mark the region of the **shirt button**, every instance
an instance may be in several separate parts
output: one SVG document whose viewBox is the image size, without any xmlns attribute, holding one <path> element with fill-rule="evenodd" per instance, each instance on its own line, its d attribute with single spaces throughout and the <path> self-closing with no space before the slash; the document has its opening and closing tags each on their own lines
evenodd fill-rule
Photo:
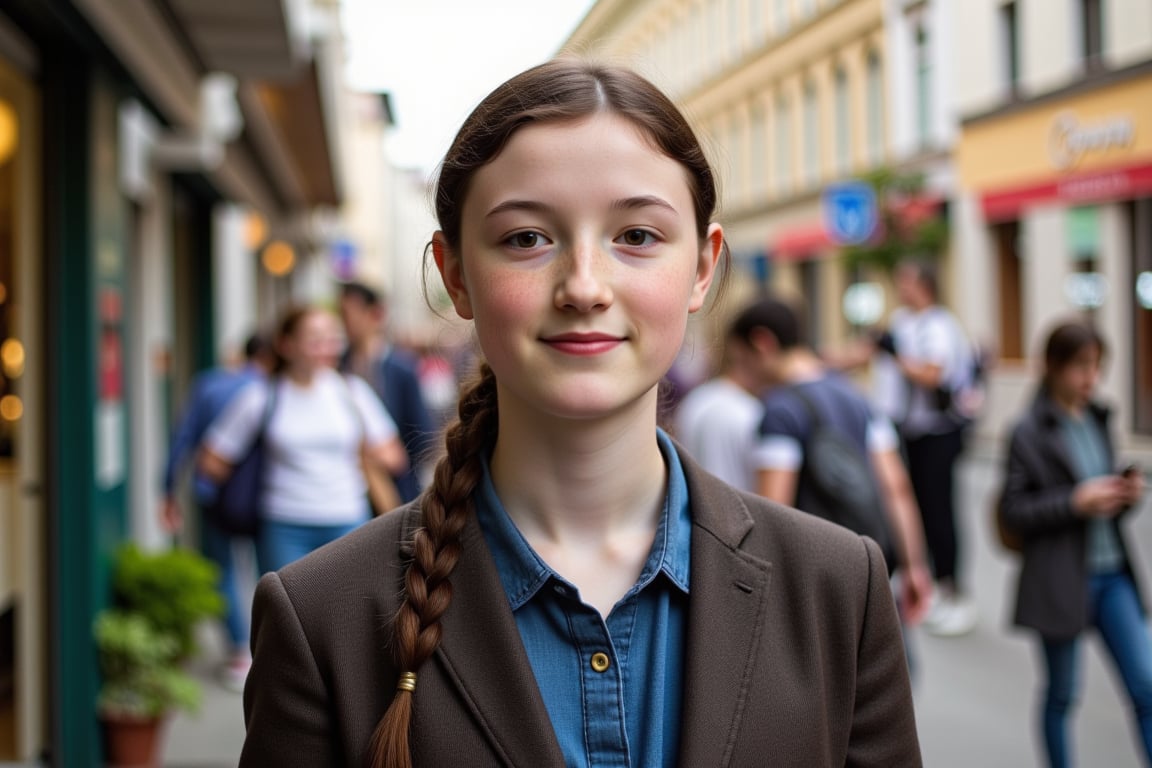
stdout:
<svg viewBox="0 0 1152 768">
<path fill-rule="evenodd" d="M 608 655 L 602 652 L 597 652 L 592 655 L 590 662 L 592 669 L 598 673 L 602 673 L 608 670 L 610 666 L 610 661 Z"/>
</svg>

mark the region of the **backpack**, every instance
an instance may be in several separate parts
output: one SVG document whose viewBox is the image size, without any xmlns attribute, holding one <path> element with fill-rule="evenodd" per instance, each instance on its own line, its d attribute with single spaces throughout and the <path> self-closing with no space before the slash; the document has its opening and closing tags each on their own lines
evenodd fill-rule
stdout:
<svg viewBox="0 0 1152 768">
<path fill-rule="evenodd" d="M 933 392 L 935 408 L 946 413 L 957 426 L 966 426 L 976 420 L 983 408 L 986 397 L 989 356 L 988 350 L 980 344 L 969 341 L 960 327 L 955 325 L 957 339 L 962 339 L 962 343 L 967 354 L 961 372 L 950 381 L 942 384 Z"/>
<path fill-rule="evenodd" d="M 266 461 L 265 435 L 274 409 L 277 388 L 274 380 L 268 384 L 268 394 L 257 433 L 247 454 L 236 464 L 227 478 L 217 486 L 214 500 L 204 508 L 204 514 L 226 533 L 232 535 L 253 536 L 258 533 L 261 519 L 261 503 Z"/>
<path fill-rule="evenodd" d="M 800 385 L 790 389 L 804 406 L 809 417 L 810 431 L 803 447 L 804 458 L 801 473 L 801 488 L 806 490 L 802 510 L 871 538 L 880 546 L 891 569 L 895 554 L 884 507 L 868 455 L 855 442 L 828 423 L 815 403 Z"/>
</svg>

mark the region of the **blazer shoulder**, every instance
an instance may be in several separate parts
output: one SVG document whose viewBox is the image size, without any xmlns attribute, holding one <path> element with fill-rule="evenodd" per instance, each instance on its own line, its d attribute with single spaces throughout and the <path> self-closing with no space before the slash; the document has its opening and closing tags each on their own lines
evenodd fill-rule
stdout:
<svg viewBox="0 0 1152 768">
<path fill-rule="evenodd" d="M 281 569 L 278 574 L 286 592 L 294 603 L 313 602 L 321 604 L 338 600 L 341 596 L 370 594 L 375 597 L 390 596 L 397 592 L 393 585 L 399 584 L 409 559 L 412 533 L 419 524 L 420 516 L 416 503 L 412 502 L 366 523 L 348 534 L 322 547 Z"/>
</svg>

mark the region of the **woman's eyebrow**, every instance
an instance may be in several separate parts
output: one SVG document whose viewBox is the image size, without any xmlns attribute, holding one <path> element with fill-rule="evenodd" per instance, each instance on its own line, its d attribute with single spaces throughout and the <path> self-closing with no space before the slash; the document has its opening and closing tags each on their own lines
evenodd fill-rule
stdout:
<svg viewBox="0 0 1152 768">
<path fill-rule="evenodd" d="M 628 210 L 654 206 L 665 208 L 671 212 L 676 213 L 675 207 L 662 198 L 654 195 L 642 195 L 617 200 L 612 203 L 611 208 L 615 210 Z"/>
<path fill-rule="evenodd" d="M 542 202 L 530 200 L 521 200 L 513 199 L 499 203 L 486 213 L 486 219 L 509 211 L 524 211 L 544 213 L 548 213 L 552 211 L 552 207 Z"/>
</svg>

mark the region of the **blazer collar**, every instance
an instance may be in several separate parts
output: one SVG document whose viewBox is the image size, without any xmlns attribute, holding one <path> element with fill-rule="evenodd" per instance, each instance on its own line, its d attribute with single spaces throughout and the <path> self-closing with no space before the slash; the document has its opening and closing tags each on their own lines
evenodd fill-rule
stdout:
<svg viewBox="0 0 1152 768">
<path fill-rule="evenodd" d="M 743 714 L 747 691 L 765 618 L 772 565 L 740 549 L 755 523 L 740 494 L 705 471 L 678 449 L 688 486 L 692 513 L 690 605 L 679 765 L 726 766 Z M 563 768 L 564 761 L 498 573 L 475 516 L 462 530 L 460 560 L 452 575 L 453 601 L 441 620 L 444 633 L 436 657 L 495 750 L 507 765 L 537 768 Z"/>
<path fill-rule="evenodd" d="M 772 564 L 740 548 L 755 526 L 751 513 L 738 492 L 705 471 L 679 450 L 689 488 L 693 520 L 689 621 L 679 764 L 689 766 L 727 766 L 742 719 L 765 620 L 772 569 Z"/>
</svg>

